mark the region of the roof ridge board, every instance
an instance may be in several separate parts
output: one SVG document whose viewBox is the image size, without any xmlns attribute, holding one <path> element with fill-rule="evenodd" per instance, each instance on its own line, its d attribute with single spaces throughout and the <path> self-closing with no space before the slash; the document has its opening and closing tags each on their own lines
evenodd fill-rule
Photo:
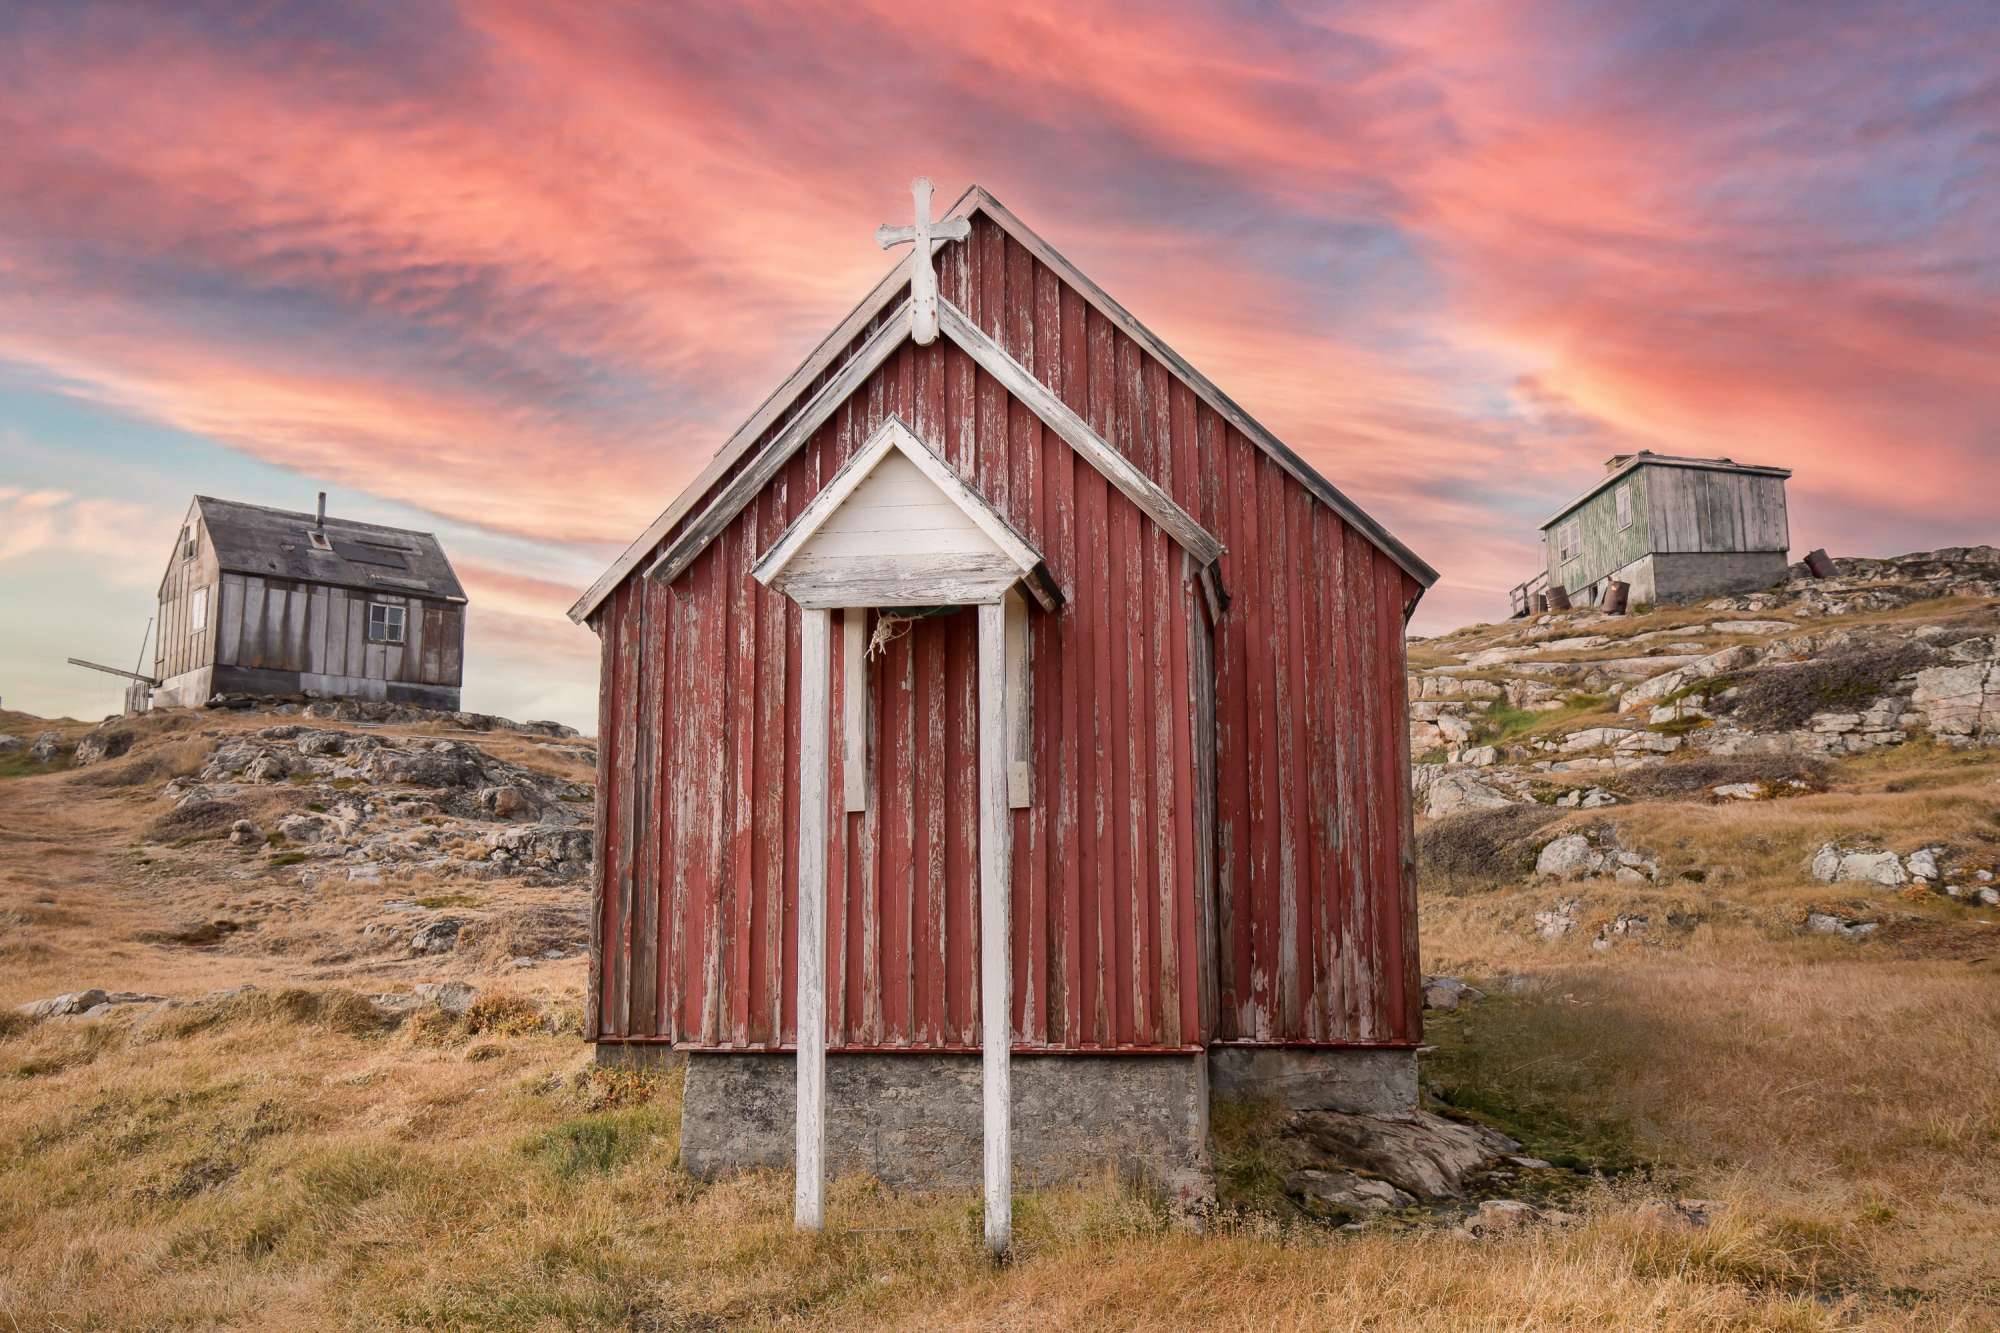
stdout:
<svg viewBox="0 0 2000 1333">
<path fill-rule="evenodd" d="M 1245 410 L 1065 256 L 1031 228 L 987 190 L 975 184 L 967 193 L 977 197 L 977 206 L 1032 253 L 1073 284 L 1086 299 L 1159 360 L 1201 398 L 1276 460 L 1279 465 L 1427 588 L 1439 578 L 1436 571 Z"/>
<path fill-rule="evenodd" d="M 813 377 L 825 369 L 836 352 L 859 336 L 865 327 L 892 303 L 897 292 L 908 285 L 908 271 L 915 251 L 902 254 L 879 281 L 817 344 L 726 440 L 695 477 L 685 485 L 661 513 L 580 596 L 567 613 L 572 621 L 583 624 L 616 586 L 638 568 L 644 558 L 755 443 L 783 418 L 783 408 L 772 410 L 781 398 L 790 407 Z M 974 184 L 961 193 L 941 220 L 953 220 L 982 191 Z M 932 242 L 933 256 L 950 242 L 940 237 Z"/>
<path fill-rule="evenodd" d="M 968 186 L 942 216 L 945 221 L 983 211 L 1002 229 L 1074 285 L 1082 296 L 1154 356 L 1229 422 L 1275 459 L 1280 466 L 1426 588 L 1436 583 L 1438 573 L 1169 346 L 988 191 L 977 183 Z M 879 283 L 747 419 L 657 519 L 580 596 L 567 614 L 578 624 L 585 622 L 644 558 L 783 414 L 766 415 L 781 398 L 793 401 L 839 346 L 851 340 L 888 304 L 895 290 L 905 286 L 912 254 L 905 253 Z M 933 240 L 933 254 L 951 242 Z M 661 566 L 657 558 L 647 565 L 648 575 Z"/>
<path fill-rule="evenodd" d="M 1791 471 L 1774 465 L 1747 463 L 1724 457 L 1709 457 L 1693 455 L 1672 455 L 1643 450 L 1624 456 L 1625 464 L 1636 463 L 1657 463 L 1705 466 L 1728 469 Z"/>
<path fill-rule="evenodd" d="M 989 337 L 948 299 L 939 297 L 940 331 L 1029 410 L 1205 568 L 1224 552 L 1224 544 L 1185 511 L 1159 484 L 1116 450 L 1044 384 Z M 756 454 L 646 568 L 644 576 L 670 582 L 678 577 L 830 417 L 912 335 L 899 310 Z"/>
<path fill-rule="evenodd" d="M 910 337 L 906 299 L 891 319 L 885 322 L 752 456 L 749 464 L 727 480 L 666 548 L 644 568 L 644 576 L 672 582 L 743 506 L 729 504 L 732 494 L 742 488 L 751 496 L 762 490 L 775 472 L 838 408 L 870 376 Z M 796 435 L 790 444 L 779 453 L 779 444 Z M 774 457 L 768 468 L 758 475 L 767 457 Z M 856 383 L 842 390 L 843 381 L 853 377 Z M 571 618 L 580 620 L 577 609 L 572 607 Z M 699 537 L 689 550 L 690 539 Z M 624 580 L 622 574 L 611 586 Z M 695 498 L 708 493 L 704 488 Z"/>
<path fill-rule="evenodd" d="M 297 511 L 220 497 L 197 494 L 194 498 L 196 505 L 209 504 L 302 520 L 310 527 L 320 521 L 313 512 Z M 433 531 L 375 523 L 364 520 L 328 515 L 325 524 L 364 528 L 372 531 L 430 538 L 434 542 L 441 541 Z"/>
<path fill-rule="evenodd" d="M 1605 474 L 1539 524 L 1537 530 L 1541 532 L 1559 522 L 1608 487 L 1644 466 L 1662 466 L 1696 470 L 1725 472 L 1746 475 L 1771 476 L 1788 481 L 1794 472 L 1790 469 L 1767 465 L 1742 464 L 1713 459 L 1653 454 L 1636 455 L 1616 469 Z"/>
</svg>

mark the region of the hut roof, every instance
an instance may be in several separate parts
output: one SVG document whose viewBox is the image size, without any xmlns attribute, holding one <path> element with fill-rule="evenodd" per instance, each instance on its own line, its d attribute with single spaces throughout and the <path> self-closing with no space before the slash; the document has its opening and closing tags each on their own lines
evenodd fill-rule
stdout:
<svg viewBox="0 0 2000 1333">
<path fill-rule="evenodd" d="M 1766 465 L 1740 464 L 1729 458 L 1707 458 L 1658 454 L 1646 449 L 1630 455 L 1618 455 L 1607 461 L 1607 471 L 1581 493 L 1571 500 L 1540 525 L 1545 531 L 1609 486 L 1643 467 L 1654 466 L 1789 479 L 1793 473 L 1788 469 Z"/>
<path fill-rule="evenodd" d="M 466 596 L 436 536 L 430 533 L 327 516 L 321 530 L 325 541 L 315 539 L 315 515 L 198 495 L 194 501 L 208 532 L 222 571 L 319 583 L 397 594 L 412 594 L 463 602 Z"/>
</svg>

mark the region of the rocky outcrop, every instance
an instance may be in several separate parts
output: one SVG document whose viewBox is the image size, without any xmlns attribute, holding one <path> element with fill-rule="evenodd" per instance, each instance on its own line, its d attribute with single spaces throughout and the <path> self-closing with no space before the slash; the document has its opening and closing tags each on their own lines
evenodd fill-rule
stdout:
<svg viewBox="0 0 2000 1333">
<path fill-rule="evenodd" d="M 274 818 L 269 844 L 275 853 L 300 863 L 299 879 L 309 885 L 334 877 L 345 883 L 378 882 L 386 870 L 421 870 L 452 878 L 481 879 L 512 875 L 572 883 L 588 873 L 593 847 L 593 786 L 501 759 L 471 743 L 455 739 L 404 738 L 286 723 L 219 740 L 197 777 L 169 782 L 162 793 L 178 807 L 224 802 L 250 789 L 278 787 L 293 795 L 294 808 Z M 231 831 L 233 845 L 254 849 L 266 841 L 254 826 Z"/>
<path fill-rule="evenodd" d="M 1903 854 L 1877 848 L 1844 848 L 1832 842 L 1821 846 L 1810 861 L 1810 872 L 1818 882 L 1860 884 L 1896 890 L 1909 886 L 1931 889 L 1950 897 L 1979 903 L 1987 906 L 2000 905 L 2000 893 L 1994 868 L 1941 845 L 1927 845 Z"/>
<path fill-rule="evenodd" d="M 425 956 L 450 952 L 456 948 L 461 933 L 467 923 L 461 918 L 453 916 L 445 916 L 436 918 L 420 927 L 410 936 L 409 951 L 412 956 Z"/>
<path fill-rule="evenodd" d="M 119 1006 L 165 1003 L 166 997 L 144 993 L 91 988 L 42 999 L 17 1006 L 16 1012 L 34 1020 L 65 1018 L 91 1019 L 105 1016 Z"/>
<path fill-rule="evenodd" d="M 1644 776 L 1686 764 L 1719 771 L 1702 790 L 1717 804 L 1810 795 L 1815 783 L 1757 772 L 1758 761 L 1814 761 L 1866 753 L 1924 738 L 1958 746 L 2000 745 L 2000 640 L 1991 610 L 1952 609 L 1930 620 L 1920 612 L 1843 621 L 1839 617 L 1902 609 L 1940 598 L 2000 598 L 2000 550 L 1982 546 L 1921 553 L 1884 560 L 1841 560 L 1833 580 L 1798 575 L 1770 592 L 1713 600 L 1703 621 L 1645 628 L 1624 617 L 1577 609 L 1412 642 L 1411 735 L 1417 810 L 1426 820 L 1529 802 L 1590 809 L 1632 799 L 1684 799 L 1686 794 Z M 1906 879 L 1977 893 L 1974 881 L 1916 875 L 1904 867 Z M 1616 866 L 1578 853 L 1584 874 L 1616 873 Z M 1521 713 L 1555 713 L 1545 724 Z M 1721 761 L 1740 762 L 1738 780 Z"/>
<path fill-rule="evenodd" d="M 1484 780 L 1469 771 L 1448 768 L 1442 765 L 1419 765 L 1417 795 L 1420 809 L 1426 818 L 1439 818 L 1463 811 L 1500 808 L 1516 803 L 1515 799 L 1495 784 Z"/>
<path fill-rule="evenodd" d="M 1574 933 L 1578 927 L 1582 903 L 1579 898 L 1570 897 L 1557 900 L 1533 915 L 1534 932 L 1545 941 L 1554 942 Z"/>
<path fill-rule="evenodd" d="M 1925 727 L 1937 738 L 1951 742 L 1993 744 L 2000 743 L 2000 661 L 1993 661 L 1995 638 L 1977 640 L 1988 659 L 1931 668 L 1918 672 L 1909 701 Z"/>
<path fill-rule="evenodd" d="M 1601 829 L 1565 834 L 1552 840 L 1541 849 L 1535 865 L 1536 876 L 1545 880 L 1568 881 L 1609 877 L 1621 883 L 1639 884 L 1652 882 L 1658 876 L 1658 864 L 1653 859 L 1619 846 L 1615 831 Z"/>
<path fill-rule="evenodd" d="M 1852 940 L 1862 939 L 1881 928 L 1879 922 L 1862 920 L 1826 913 L 1815 912 L 1807 914 L 1804 927 L 1810 932 L 1833 935 Z"/>
<path fill-rule="evenodd" d="M 1821 847 L 1814 857 L 1810 868 L 1814 878 L 1824 883 L 1863 883 L 1889 887 L 1899 887 L 1908 882 L 1909 877 L 1900 859 L 1893 851 L 1843 850 L 1830 843 Z"/>
<path fill-rule="evenodd" d="M 1485 997 L 1484 993 L 1460 979 L 1446 976 L 1425 977 L 1422 984 L 1422 1001 L 1424 1009 L 1441 1012 L 1451 1012 Z"/>
<path fill-rule="evenodd" d="M 1302 1168 L 1289 1173 L 1284 1182 L 1286 1193 L 1306 1206 L 1308 1212 L 1357 1213 L 1377 1213 L 1413 1206 L 1418 1202 L 1415 1197 L 1385 1180 L 1363 1176 L 1351 1171 Z"/>
<path fill-rule="evenodd" d="M 590 827 L 552 827 L 533 825 L 506 829 L 486 835 L 486 845 L 490 850 L 488 863 L 510 868 L 540 870 L 565 879 L 579 878 L 589 870 L 593 852 L 594 834 Z"/>
<path fill-rule="evenodd" d="M 74 763 L 81 767 L 121 756 L 128 752 L 135 739 L 134 733 L 122 728 L 110 727 L 93 730 L 78 741 L 74 754 Z"/>
<path fill-rule="evenodd" d="M 417 983 L 409 992 L 392 992 L 370 996 L 370 1002 L 387 1017 L 398 1019 L 425 1008 L 434 1008 L 451 1017 L 464 1017 L 479 999 L 480 991 L 471 984 L 459 981 Z"/>
<path fill-rule="evenodd" d="M 1686 687 L 1746 668 L 1758 660 L 1759 650 L 1751 645 L 1734 645 L 1702 656 L 1679 668 L 1649 677 L 1621 692 L 1619 710 L 1628 712 L 1652 703 Z"/>
<path fill-rule="evenodd" d="M 1496 1131 L 1421 1111 L 1394 1117 L 1363 1116 L 1320 1110 L 1294 1113 L 1285 1129 L 1285 1138 L 1315 1159 L 1310 1169 L 1364 1173 L 1420 1200 L 1442 1200 L 1461 1197 L 1470 1178 L 1504 1156 L 1519 1151 L 1521 1145 Z"/>
<path fill-rule="evenodd" d="M 209 708 L 237 710 L 256 709 L 323 720 L 399 725 L 437 724 L 474 732 L 506 731 L 558 739 L 576 739 L 581 733 L 561 723 L 543 720 L 517 721 L 494 715 L 458 710 L 434 710 L 412 705 L 373 700 L 340 699 L 336 700 L 314 699 L 304 695 L 272 696 L 235 693 L 214 696 L 206 703 Z"/>
</svg>

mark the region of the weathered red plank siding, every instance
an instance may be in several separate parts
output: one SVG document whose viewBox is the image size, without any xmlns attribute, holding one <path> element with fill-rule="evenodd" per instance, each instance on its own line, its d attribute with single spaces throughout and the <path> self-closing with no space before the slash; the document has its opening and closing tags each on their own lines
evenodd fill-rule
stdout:
<svg viewBox="0 0 2000 1333">
<path fill-rule="evenodd" d="M 602 1032 L 717 1047 L 766 1048 L 792 1040 L 799 614 L 755 583 L 746 568 L 888 413 L 901 414 L 1041 549 L 1069 601 L 1056 613 L 1031 612 L 1033 802 L 1015 814 L 1014 1023 L 1019 1044 L 1052 1049 L 1129 1049 L 1218 1041 L 1408 1043 L 1419 1035 L 1401 620 L 1417 585 L 1030 254 L 981 217 L 969 242 L 940 252 L 940 290 L 1229 547 L 1221 568 L 1235 601 L 1211 633 L 1198 593 L 1172 540 L 948 342 L 898 351 L 670 589 L 634 576 L 604 605 L 603 842 L 597 906 L 605 950 L 592 991 Z M 833 1047 L 971 1048 L 977 1041 L 975 625 L 969 611 L 918 624 L 869 669 L 874 728 L 870 809 L 845 814 L 836 743 L 830 795 L 829 1022 Z M 1193 728 L 1200 671 L 1214 678 L 1213 761 Z M 636 930 L 655 1002 L 630 978 Z M 629 852 L 629 819 L 645 823 L 640 856 Z"/>
</svg>

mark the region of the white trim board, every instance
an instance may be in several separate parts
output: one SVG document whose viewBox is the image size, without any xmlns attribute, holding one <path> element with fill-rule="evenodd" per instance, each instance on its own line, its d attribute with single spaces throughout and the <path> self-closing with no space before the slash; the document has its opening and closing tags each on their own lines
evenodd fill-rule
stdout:
<svg viewBox="0 0 2000 1333">
<path fill-rule="evenodd" d="M 1183 547 L 1203 569 L 1212 566 L 1226 548 L 1161 488 L 1116 450 L 1053 393 L 948 301 L 940 298 L 941 332 L 975 361 Z M 647 576 L 668 583 L 678 578 L 827 419 L 911 334 L 899 311 L 897 319 L 885 324 L 804 410 L 734 477 L 646 570 Z"/>
<path fill-rule="evenodd" d="M 841 467 L 772 546 L 754 564 L 751 571 L 760 583 L 773 587 L 790 564 L 893 451 L 908 459 L 924 477 L 980 530 L 998 551 L 1012 561 L 1022 578 L 1030 575 L 1043 562 L 1040 554 L 1021 537 L 985 497 L 967 483 L 899 417 L 892 415 L 879 426 L 865 445 Z"/>
<path fill-rule="evenodd" d="M 970 186 L 945 214 L 945 221 L 982 213 L 1080 293 L 1084 300 L 1157 358 L 1198 397 L 1271 456 L 1286 471 L 1427 589 L 1438 579 L 1435 571 L 1174 351 L 982 187 Z M 799 396 L 884 309 L 906 293 L 911 256 L 905 255 L 814 351 L 726 442 L 705 468 L 577 601 L 568 613 L 575 622 L 584 623 L 660 541 L 794 404 Z M 947 242 L 935 240 L 933 254 Z"/>
<path fill-rule="evenodd" d="M 979 601 L 1022 581 L 1045 610 L 1054 610 L 1061 600 L 1039 550 L 1029 545 L 984 495 L 971 487 L 899 416 L 889 416 L 840 468 L 749 570 L 764 586 L 784 592 L 805 606 L 834 603 L 844 607 Z M 804 570 L 802 560 L 823 533 L 847 539 L 851 532 L 833 534 L 829 524 L 895 456 L 917 469 L 901 473 L 908 486 L 935 494 L 970 525 L 958 528 L 960 548 L 951 554 L 908 546 L 896 552 L 809 560 L 829 567 Z M 874 550 L 877 538 L 891 542 L 903 534 L 891 526 L 873 533 L 867 545 Z M 909 508 L 883 511 L 905 515 Z"/>
</svg>

